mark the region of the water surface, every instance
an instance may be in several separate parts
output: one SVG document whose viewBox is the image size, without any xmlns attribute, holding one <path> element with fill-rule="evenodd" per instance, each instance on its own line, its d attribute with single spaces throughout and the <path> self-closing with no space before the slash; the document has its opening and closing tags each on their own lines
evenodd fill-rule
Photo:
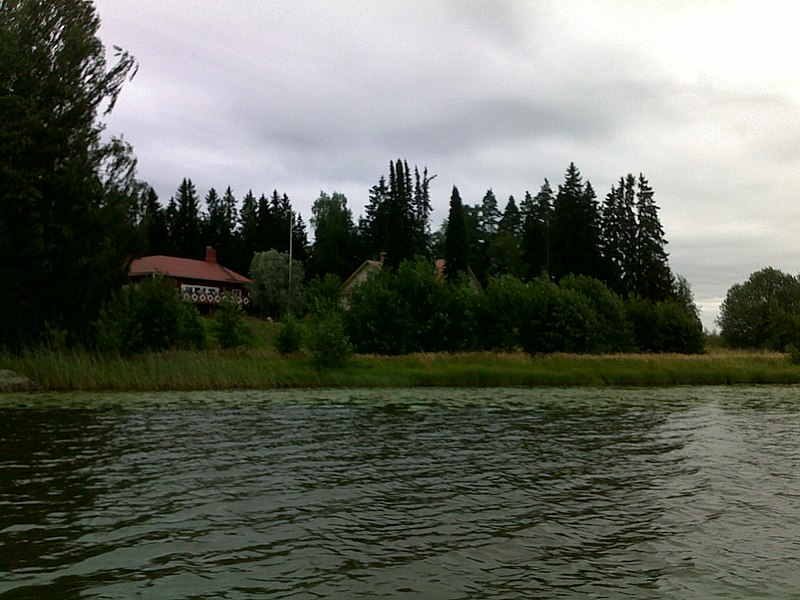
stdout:
<svg viewBox="0 0 800 600">
<path fill-rule="evenodd" d="M 9 597 L 72 596 L 92 597 L 339 598 L 672 598 L 791 597 L 800 594 L 800 394 L 797 387 L 713 387 L 709 388 L 290 391 L 166 394 L 0 396 L 0 593 Z"/>
</svg>

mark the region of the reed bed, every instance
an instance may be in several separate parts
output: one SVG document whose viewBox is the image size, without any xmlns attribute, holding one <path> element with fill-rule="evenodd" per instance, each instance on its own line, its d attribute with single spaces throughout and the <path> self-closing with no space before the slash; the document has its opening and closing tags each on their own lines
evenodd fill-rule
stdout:
<svg viewBox="0 0 800 600">
<path fill-rule="evenodd" d="M 597 386 L 720 385 L 725 384 L 800 384 L 800 366 L 791 365 L 783 354 L 766 352 L 714 351 L 705 355 L 577 355 L 557 354 L 532 357 L 521 353 L 415 354 L 397 357 L 358 355 L 342 369 L 317 369 L 306 355 L 282 357 L 271 350 L 261 348 L 231 351 L 214 350 L 202 352 L 181 351 L 146 354 L 130 358 L 100 356 L 86 352 L 38 351 L 15 356 L 0 356 L 0 369 L 9 369 L 32 380 L 41 391 L 120 391 L 197 390 L 344 387 L 406 387 Z"/>
</svg>

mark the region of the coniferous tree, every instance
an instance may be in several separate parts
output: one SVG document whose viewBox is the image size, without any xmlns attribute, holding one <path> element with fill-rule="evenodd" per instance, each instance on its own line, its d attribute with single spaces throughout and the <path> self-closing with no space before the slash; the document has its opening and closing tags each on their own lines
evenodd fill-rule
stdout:
<svg viewBox="0 0 800 600">
<path fill-rule="evenodd" d="M 430 183 L 437 175 L 428 176 L 427 166 L 421 174 L 415 165 L 414 170 L 415 181 L 412 206 L 414 217 L 414 250 L 415 254 L 429 256 L 431 245 L 429 219 L 431 210 L 430 193 Z"/>
<path fill-rule="evenodd" d="M 240 220 L 238 232 L 237 249 L 236 261 L 231 263 L 233 270 L 239 273 L 244 274 L 248 272 L 253 256 L 257 249 L 258 219 L 258 203 L 251 189 L 243 198 L 240 214 Z"/>
<path fill-rule="evenodd" d="M 559 190 L 555 200 L 552 225 L 552 266 L 553 274 L 557 280 L 569 274 L 584 275 L 596 278 L 600 275 L 601 265 L 600 257 L 599 218 L 594 192 L 590 184 L 584 186 L 581 175 L 577 167 L 572 162 L 567 169 L 564 184 L 559 186 Z"/>
<path fill-rule="evenodd" d="M 521 249 L 522 225 L 520 212 L 512 195 L 506 205 L 498 224 L 497 231 L 490 241 L 490 256 L 491 272 L 493 276 L 508 275 L 519 277 L 524 275 L 524 262 Z"/>
<path fill-rule="evenodd" d="M 429 204 L 427 187 L 432 178 L 427 177 L 427 170 L 415 190 L 407 162 L 399 160 L 395 162 L 390 161 L 388 184 L 384 176 L 379 179 L 378 184 L 371 189 L 369 203 L 366 208 L 366 216 L 361 220 L 359 228 L 368 251 L 373 256 L 385 253 L 387 267 L 394 269 L 404 260 L 410 259 L 417 255 L 427 255 L 428 208 Z"/>
<path fill-rule="evenodd" d="M 531 198 L 530 193 L 526 193 L 526 197 L 522 204 L 523 225 L 522 244 L 522 250 L 523 260 L 527 269 L 527 276 L 530 280 L 544 274 L 548 276 L 551 272 L 551 229 L 553 214 L 554 195 L 548 180 L 546 178 L 535 198 Z"/>
<path fill-rule="evenodd" d="M 157 194 L 152 187 L 148 186 L 144 189 L 143 203 L 141 226 L 143 228 L 146 239 L 146 253 L 149 255 L 167 255 L 171 254 L 171 250 L 166 211 L 160 205 Z"/>
<path fill-rule="evenodd" d="M 201 221 L 199 204 L 195 187 L 190 179 L 184 177 L 171 203 L 173 207 L 173 218 L 170 231 L 173 247 L 177 256 L 189 258 L 196 258 L 201 255 L 204 247 L 201 238 Z"/>
<path fill-rule="evenodd" d="M 667 253 L 665 249 L 667 242 L 658 215 L 658 208 L 653 199 L 654 192 L 645 178 L 641 173 L 637 179 L 636 198 L 636 203 L 638 222 L 637 238 L 638 274 L 636 292 L 644 298 L 656 301 L 665 300 L 671 297 L 673 293 L 673 277 L 668 264 Z"/>
<path fill-rule="evenodd" d="M 513 195 L 510 196 L 498 225 L 498 233 L 509 233 L 516 238 L 521 238 L 522 232 L 522 217 Z"/>
<path fill-rule="evenodd" d="M 480 208 L 480 222 L 481 228 L 487 239 L 496 233 L 501 219 L 501 215 L 496 197 L 492 189 L 489 189 L 484 196 Z"/>
<path fill-rule="evenodd" d="M 614 186 L 604 200 L 601 211 L 602 223 L 601 241 L 604 271 L 603 279 L 615 292 L 624 298 L 639 292 L 639 283 L 642 271 L 638 238 L 638 227 L 636 211 L 636 179 L 631 173 L 624 177 L 620 177 L 618 184 Z"/>
<path fill-rule="evenodd" d="M 453 281 L 457 279 L 459 274 L 467 271 L 469 250 L 464 207 L 457 187 L 453 186 L 451 197 L 444 243 L 445 274 L 448 280 Z"/>
<path fill-rule="evenodd" d="M 224 264 L 232 264 L 239 255 L 237 235 L 238 213 L 236 199 L 230 186 L 228 186 L 221 200 L 221 226 L 219 231 L 218 250 L 218 256 L 221 257 Z"/>
<path fill-rule="evenodd" d="M 309 262 L 311 254 L 311 250 L 309 242 L 305 223 L 301 215 L 291 210 L 292 220 L 292 243 L 291 254 L 293 259 L 298 261 L 305 265 Z"/>
<path fill-rule="evenodd" d="M 602 226 L 601 235 L 601 251 L 603 259 L 603 280 L 613 291 L 621 296 L 625 296 L 623 282 L 624 257 L 622 250 L 621 240 L 622 236 L 620 218 L 620 206 L 623 201 L 623 189 L 613 186 L 604 199 L 601 209 Z"/>
<path fill-rule="evenodd" d="M 223 236 L 224 222 L 224 209 L 222 205 L 222 199 L 213 186 L 207 193 L 205 198 L 206 210 L 206 215 L 203 224 L 203 229 L 202 238 L 205 245 L 219 249 L 219 242 Z"/>
</svg>

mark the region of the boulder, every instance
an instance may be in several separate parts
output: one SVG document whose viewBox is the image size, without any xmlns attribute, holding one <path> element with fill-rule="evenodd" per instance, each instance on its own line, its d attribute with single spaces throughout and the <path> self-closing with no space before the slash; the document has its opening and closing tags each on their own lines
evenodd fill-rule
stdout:
<svg viewBox="0 0 800 600">
<path fill-rule="evenodd" d="M 36 390 L 36 385 L 29 378 L 21 376 L 10 370 L 6 369 L 0 369 L 0 392 L 24 392 Z"/>
</svg>

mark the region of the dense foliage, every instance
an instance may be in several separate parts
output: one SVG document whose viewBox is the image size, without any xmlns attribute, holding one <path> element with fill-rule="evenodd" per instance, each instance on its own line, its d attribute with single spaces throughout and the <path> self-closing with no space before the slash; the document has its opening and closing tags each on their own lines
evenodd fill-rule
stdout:
<svg viewBox="0 0 800 600">
<path fill-rule="evenodd" d="M 236 298 L 227 292 L 222 298 L 214 313 L 214 319 L 212 323 L 212 331 L 220 347 L 224 349 L 233 348 L 245 345 L 251 337 L 251 333 L 247 325 L 244 312 Z"/>
<path fill-rule="evenodd" d="M 252 281 L 250 288 L 253 305 L 262 315 L 275 318 L 284 313 L 299 314 L 304 306 L 304 291 L 303 287 L 304 271 L 302 263 L 295 259 L 290 259 L 289 255 L 274 250 L 254 254 L 249 270 Z"/>
<path fill-rule="evenodd" d="M 102 352 L 129 355 L 147 351 L 156 351 L 179 348 L 205 348 L 204 332 L 196 306 L 180 299 L 175 282 L 163 277 L 151 277 L 133 285 L 128 285 L 115 294 L 101 311 L 94 325 L 98 347 Z"/>
<path fill-rule="evenodd" d="M 507 275 L 491 279 L 485 289 L 479 291 L 466 277 L 449 283 L 425 259 L 401 263 L 395 274 L 385 270 L 357 286 L 349 298 L 349 309 L 345 314 L 349 338 L 358 352 L 385 354 L 471 350 L 523 350 L 532 354 L 557 352 L 596 353 L 632 351 L 696 353 L 703 351 L 704 338 L 696 307 L 690 300 L 683 302 L 673 298 L 656 302 L 636 297 L 624 300 L 600 281 L 586 276 L 566 276 L 559 285 L 544 277 L 528 282 Z"/>
<path fill-rule="evenodd" d="M 754 273 L 743 284 L 736 284 L 729 289 L 721 306 L 718 322 L 721 328 L 721 338 L 727 345 L 737 348 L 763 348 L 783 351 L 790 345 L 797 346 L 800 340 L 800 278 L 782 272 L 770 266 Z"/>
<path fill-rule="evenodd" d="M 114 65 L 107 65 L 104 47 L 96 34 L 100 24 L 91 2 L 74 0 L 3 0 L 0 4 L 0 314 L 4 315 L 0 335 L 0 346 L 14 348 L 37 340 L 47 327 L 63 330 L 72 338 L 83 335 L 107 295 L 125 282 L 129 257 L 139 250 L 134 228 L 135 200 L 134 162 L 128 146 L 119 139 L 102 140 L 103 125 L 99 119 L 111 111 L 123 84 L 135 66 L 132 56 L 117 50 Z"/>
</svg>

